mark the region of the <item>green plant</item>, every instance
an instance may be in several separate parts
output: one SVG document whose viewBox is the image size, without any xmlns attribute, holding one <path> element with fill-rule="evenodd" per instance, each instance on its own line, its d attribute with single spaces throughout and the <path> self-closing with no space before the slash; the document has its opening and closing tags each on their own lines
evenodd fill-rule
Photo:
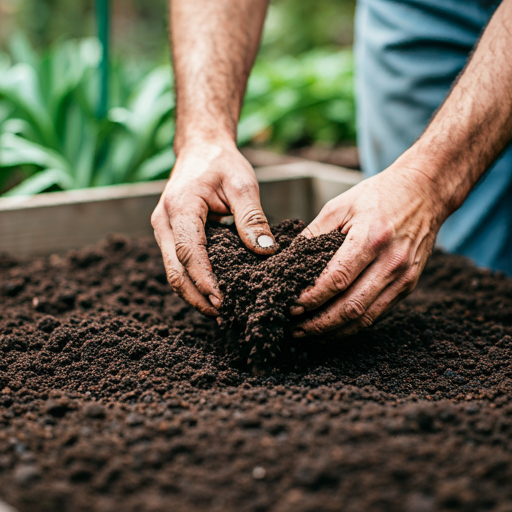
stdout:
<svg viewBox="0 0 512 512">
<path fill-rule="evenodd" d="M 98 69 L 100 50 L 97 39 L 69 40 L 39 56 L 30 46 L 25 38 L 19 36 L 12 41 L 10 55 L 0 54 L 0 191 L 7 190 L 6 195 L 29 195 L 50 190 L 63 190 L 151 180 L 167 177 L 175 161 L 172 145 L 174 135 L 172 75 L 169 65 L 158 66 L 122 61 L 111 64 L 110 106 L 106 118 L 100 119 L 96 116 L 99 86 Z M 259 59 L 251 76 L 239 128 L 239 144 L 244 145 L 252 142 L 265 143 L 283 151 L 294 146 L 318 143 L 332 145 L 343 140 L 353 140 L 355 136 L 352 55 L 350 50 L 322 50 L 308 52 L 298 57 L 284 56 L 268 61 Z"/>
<path fill-rule="evenodd" d="M 299 56 L 283 56 L 274 60 L 258 60 L 251 76 L 239 127 L 239 143 L 243 145 L 255 139 L 281 150 L 302 145 L 317 144 L 333 145 L 341 141 L 355 141 L 355 111 L 353 85 L 353 59 L 351 50 L 311 50 Z"/>
<path fill-rule="evenodd" d="M 0 61 L 0 179 L 5 183 L 9 176 L 7 168 L 17 168 L 21 182 L 8 191 L 6 195 L 32 194 L 51 189 L 70 189 L 149 180 L 166 176 L 174 164 L 174 156 L 171 146 L 174 130 L 172 115 L 174 107 L 169 66 L 156 67 L 146 74 L 141 70 L 128 65 L 114 64 L 112 68 L 111 106 L 105 119 L 97 119 L 96 114 L 98 82 L 97 69 L 101 51 L 96 39 L 66 42 L 41 57 L 34 52 L 24 38 L 18 37 L 11 46 L 12 62 L 3 54 Z"/>
</svg>

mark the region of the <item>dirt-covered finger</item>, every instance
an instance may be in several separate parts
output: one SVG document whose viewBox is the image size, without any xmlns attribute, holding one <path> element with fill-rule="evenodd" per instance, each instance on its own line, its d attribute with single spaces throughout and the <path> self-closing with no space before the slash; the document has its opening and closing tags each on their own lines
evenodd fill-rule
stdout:
<svg viewBox="0 0 512 512">
<path fill-rule="evenodd" d="M 346 238 L 341 247 L 335 254 L 313 286 L 303 291 L 297 302 L 297 306 L 301 306 L 307 311 L 313 310 L 321 306 L 329 300 L 348 289 L 350 286 L 367 267 L 374 261 L 376 254 L 372 247 L 367 245 L 365 237 L 354 229 L 348 233 Z"/>
<path fill-rule="evenodd" d="M 340 224 L 340 219 L 343 215 L 343 211 L 340 211 L 340 206 L 338 200 L 332 200 L 326 203 L 318 215 L 303 231 L 301 235 L 307 238 L 312 238 L 332 231 L 339 228 Z"/>
<path fill-rule="evenodd" d="M 355 321 L 365 326 L 370 326 L 374 319 L 369 313 L 369 309 L 382 292 L 394 280 L 393 276 L 386 271 L 386 265 L 378 261 L 368 267 L 357 279 L 350 288 L 320 310 L 317 315 L 302 322 L 297 325 L 298 331 L 302 331 L 302 335 L 319 335 Z"/>
<path fill-rule="evenodd" d="M 189 277 L 200 292 L 204 295 L 212 298 L 214 303 L 220 304 L 222 297 L 208 257 L 206 248 L 205 221 L 207 215 L 207 211 L 202 211 L 198 208 L 193 210 L 188 209 L 175 212 L 170 216 L 170 223 L 174 239 L 174 246 L 177 258 L 185 269 Z"/>
<path fill-rule="evenodd" d="M 238 233 L 246 247 L 258 254 L 272 254 L 278 249 L 278 245 L 272 233 L 266 217 L 261 206 L 258 186 L 256 181 L 255 183 L 250 182 L 238 185 L 231 190 L 230 207 L 233 214 Z"/>
<path fill-rule="evenodd" d="M 154 226 L 155 230 L 155 236 L 161 249 L 164 264 L 168 281 L 175 292 L 186 301 L 204 314 L 210 316 L 217 316 L 219 311 L 205 298 L 195 286 L 181 263 L 177 257 L 175 249 L 175 243 L 173 233 L 170 227 L 165 225 L 165 221 L 161 223 L 155 222 Z"/>
<path fill-rule="evenodd" d="M 387 287 L 367 310 L 367 317 L 371 319 L 372 324 L 383 318 L 402 300 L 411 292 L 407 289 L 404 289 L 403 283 L 396 281 Z M 362 329 L 371 325 L 360 319 L 349 322 L 332 333 L 332 338 L 341 338 L 355 334 Z"/>
</svg>

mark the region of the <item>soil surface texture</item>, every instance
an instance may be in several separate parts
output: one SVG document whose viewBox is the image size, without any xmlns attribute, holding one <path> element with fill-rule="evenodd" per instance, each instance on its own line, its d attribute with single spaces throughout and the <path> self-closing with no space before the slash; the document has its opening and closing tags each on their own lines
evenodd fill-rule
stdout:
<svg viewBox="0 0 512 512">
<path fill-rule="evenodd" d="M 234 349 L 245 345 L 228 339 L 228 333 L 184 303 L 168 287 L 158 247 L 152 242 L 113 236 L 100 246 L 20 263 L 0 256 L 0 497 L 21 512 L 136 512 L 241 512 L 495 511 L 512 512 L 512 279 L 477 268 L 462 258 L 436 252 L 427 266 L 416 291 L 383 320 L 359 334 L 330 345 L 304 345 L 297 363 L 257 376 Z M 246 252 L 233 251 L 232 268 L 241 268 Z M 297 224 L 288 223 L 287 243 L 295 232 Z M 233 300 L 233 311 L 242 303 Z"/>
</svg>

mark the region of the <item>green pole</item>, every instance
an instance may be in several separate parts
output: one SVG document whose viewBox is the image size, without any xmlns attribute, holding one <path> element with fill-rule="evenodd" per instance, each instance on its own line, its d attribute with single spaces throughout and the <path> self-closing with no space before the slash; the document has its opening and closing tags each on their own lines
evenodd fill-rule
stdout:
<svg viewBox="0 0 512 512">
<path fill-rule="evenodd" d="M 107 113 L 108 105 L 109 63 L 109 0 L 96 0 L 96 8 L 98 35 L 102 49 L 102 56 L 100 64 L 100 91 L 97 115 L 100 118 L 105 118 Z"/>
</svg>

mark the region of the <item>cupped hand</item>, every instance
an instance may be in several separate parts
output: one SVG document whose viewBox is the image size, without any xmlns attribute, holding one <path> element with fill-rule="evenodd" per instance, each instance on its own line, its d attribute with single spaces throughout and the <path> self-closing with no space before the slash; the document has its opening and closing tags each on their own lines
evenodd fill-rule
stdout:
<svg viewBox="0 0 512 512">
<path fill-rule="evenodd" d="M 300 315 L 305 311 L 315 311 L 306 319 L 298 321 L 293 336 L 300 337 L 327 335 L 328 339 L 346 336 L 372 324 L 381 315 L 389 310 L 414 289 L 421 273 L 432 251 L 437 233 L 448 214 L 436 190 L 436 184 L 421 170 L 395 165 L 383 172 L 360 183 L 348 191 L 327 203 L 315 220 L 301 233 L 307 237 L 312 237 L 338 229 L 346 235 L 346 239 L 313 286 L 302 293 L 296 306 L 292 308 L 292 314 Z"/>
<path fill-rule="evenodd" d="M 181 149 L 169 181 L 153 214 L 151 220 L 156 239 L 161 249 L 169 283 L 180 296 L 203 313 L 210 316 L 217 316 L 222 297 L 208 258 L 206 247 L 205 222 L 209 216 L 217 217 L 232 214 L 240 237 L 249 249 L 259 254 L 272 254 L 278 248 L 261 207 L 258 184 L 253 169 L 233 143 L 202 143 Z"/>
</svg>

